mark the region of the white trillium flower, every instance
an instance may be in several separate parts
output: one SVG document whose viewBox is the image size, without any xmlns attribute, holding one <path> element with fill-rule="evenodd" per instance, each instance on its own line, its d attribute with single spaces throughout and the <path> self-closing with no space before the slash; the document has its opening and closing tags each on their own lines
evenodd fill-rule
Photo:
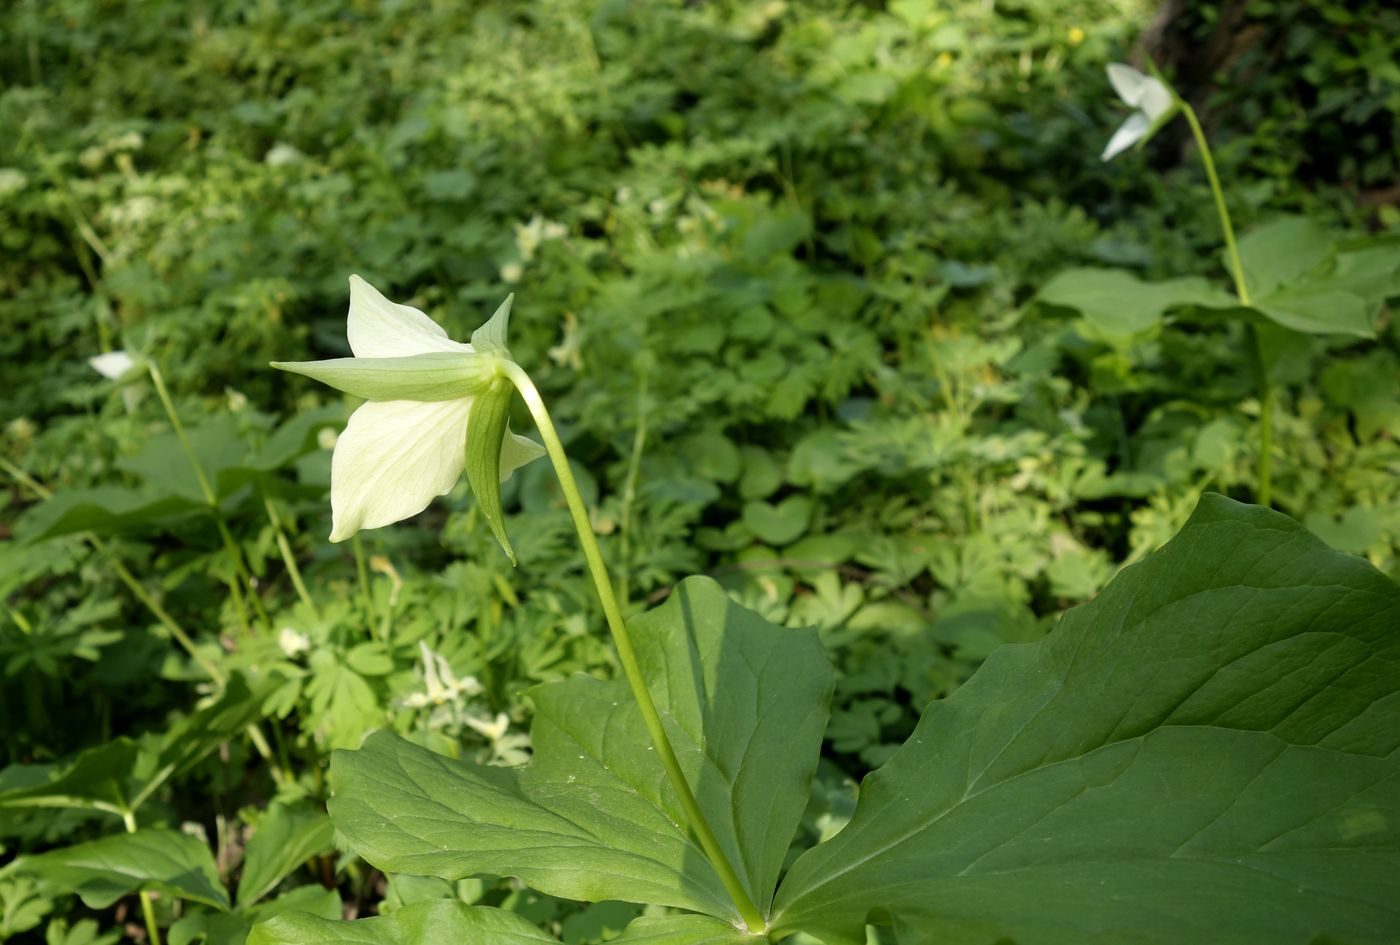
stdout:
<svg viewBox="0 0 1400 945">
<path fill-rule="evenodd" d="M 1107 66 L 1108 78 L 1120 99 L 1134 110 L 1112 136 L 1100 158 L 1106 161 L 1149 136 L 1174 113 L 1177 103 L 1175 95 L 1161 80 L 1144 74 L 1126 64 L 1112 63 Z"/>
<path fill-rule="evenodd" d="M 469 417 L 475 398 L 506 383 L 500 369 L 508 354 L 503 344 L 512 298 L 472 337 L 482 343 L 476 347 L 448 339 L 445 330 L 416 308 L 391 302 L 359 276 L 351 276 L 347 335 L 354 357 L 312 362 L 273 362 L 273 366 L 308 376 L 368 401 L 356 409 L 333 447 L 331 496 L 333 524 L 330 540 L 338 543 L 360 530 L 385 526 L 422 512 L 434 497 L 449 492 L 464 471 Z M 545 452 L 537 443 L 506 431 L 500 453 L 499 480 Z"/>
</svg>

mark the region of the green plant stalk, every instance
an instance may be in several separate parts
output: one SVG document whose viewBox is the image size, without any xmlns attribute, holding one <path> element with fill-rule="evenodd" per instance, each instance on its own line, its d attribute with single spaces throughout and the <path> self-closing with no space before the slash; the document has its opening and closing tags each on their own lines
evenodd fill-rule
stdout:
<svg viewBox="0 0 1400 945">
<path fill-rule="evenodd" d="M 139 896 L 146 925 L 151 945 L 161 945 L 161 938 L 152 900 L 149 892 L 141 889 Z M 127 832 L 133 834 L 138 831 L 134 813 L 125 809 L 122 813 L 123 822 Z"/>
<path fill-rule="evenodd" d="M 299 598 L 307 607 L 315 618 L 319 620 L 319 611 L 304 582 L 293 551 L 282 527 L 280 518 L 270 497 L 264 496 L 264 504 L 269 520 L 274 532 L 275 541 L 288 572 L 289 577 Z"/>
<path fill-rule="evenodd" d="M 357 578 L 366 609 L 366 619 L 372 622 L 375 612 L 374 603 L 367 570 L 366 558 L 361 540 L 358 532 L 351 537 L 351 542 L 356 564 Z"/>
<path fill-rule="evenodd" d="M 571 471 L 566 453 L 541 396 L 527 373 L 513 362 L 503 361 L 502 369 L 521 394 L 538 428 L 562 489 L 625 676 L 658 756 L 679 799 L 699 843 L 751 932 L 761 932 L 767 927 L 764 918 L 747 893 L 707 822 L 687 781 L 666 732 L 639 665 L 580 492 Z"/>
<path fill-rule="evenodd" d="M 1199 149 L 1223 232 L 1237 296 L 1242 306 L 1248 307 L 1252 304 L 1231 220 L 1208 142 L 1194 109 L 1185 101 L 1177 99 Z M 1252 355 L 1252 364 L 1256 373 L 1260 404 L 1260 452 L 1258 470 L 1258 502 L 1265 506 L 1271 506 L 1271 465 L 1274 395 L 1257 329 L 1251 324 L 1247 328 Z"/>
<path fill-rule="evenodd" d="M 642 456 L 647 435 L 646 397 L 648 383 L 647 374 L 643 369 L 640 378 L 637 401 L 638 418 L 621 501 L 620 555 L 622 562 L 622 573 L 618 582 L 618 595 L 623 607 L 628 604 L 631 573 L 630 539 L 633 523 L 633 512 Z"/>
<path fill-rule="evenodd" d="M 245 632 L 252 632 L 244 604 L 243 587 L 249 588 L 247 596 L 265 630 L 271 628 L 270 621 L 253 587 L 250 573 L 247 569 L 241 552 L 219 510 L 217 498 L 179 418 L 158 366 L 152 361 L 147 361 L 146 365 L 154 386 L 180 443 L 192 467 L 198 483 L 231 561 L 234 573 L 232 578 L 227 582 Z"/>
</svg>

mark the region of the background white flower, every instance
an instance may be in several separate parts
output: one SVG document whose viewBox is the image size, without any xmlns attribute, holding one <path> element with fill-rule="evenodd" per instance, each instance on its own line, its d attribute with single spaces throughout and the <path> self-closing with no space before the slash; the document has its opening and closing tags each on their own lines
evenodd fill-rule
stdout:
<svg viewBox="0 0 1400 945">
<path fill-rule="evenodd" d="M 125 350 L 117 350 L 98 355 L 88 359 L 88 365 L 108 380 L 116 380 L 122 377 L 135 366 L 135 361 Z"/>
<path fill-rule="evenodd" d="M 1162 119 L 1170 115 L 1176 107 L 1176 99 L 1171 90 L 1161 81 L 1124 64 L 1112 63 L 1107 66 L 1108 79 L 1123 102 L 1135 109 L 1112 136 L 1101 156 L 1102 160 L 1107 161 L 1149 135 Z"/>
</svg>

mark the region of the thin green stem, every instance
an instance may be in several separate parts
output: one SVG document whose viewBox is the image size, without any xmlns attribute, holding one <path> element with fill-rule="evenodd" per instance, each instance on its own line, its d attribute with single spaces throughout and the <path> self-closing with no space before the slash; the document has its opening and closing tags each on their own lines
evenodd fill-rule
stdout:
<svg viewBox="0 0 1400 945">
<path fill-rule="evenodd" d="M 351 542 L 356 563 L 357 577 L 366 610 L 366 619 L 372 621 L 375 613 L 373 598 L 369 581 L 367 565 L 362 542 L 357 531 L 352 537 Z"/>
<path fill-rule="evenodd" d="M 582 497 L 571 471 L 566 453 L 541 396 L 526 372 L 513 362 L 505 361 L 502 369 L 522 396 L 536 423 L 562 489 L 625 676 L 666 774 L 676 792 L 697 839 L 750 931 L 761 932 L 767 926 L 764 918 L 749 896 L 707 822 L 687 781 L 647 686 L 614 594 L 612 585 Z"/>
<path fill-rule="evenodd" d="M 1206 136 L 1194 110 L 1188 103 L 1181 101 L 1180 106 L 1199 149 L 1223 232 L 1237 295 L 1242 305 L 1249 306 L 1251 303 L 1232 223 Z"/>
<path fill-rule="evenodd" d="M 253 586 L 251 576 L 245 564 L 242 553 L 219 509 L 217 497 L 179 417 L 158 366 L 152 361 L 147 361 L 147 368 L 167 416 L 194 472 L 200 489 L 218 530 L 232 566 L 233 574 L 227 582 L 244 631 L 251 632 L 244 601 L 243 588 L 247 589 L 247 597 L 264 629 L 270 629 L 270 621 Z"/>
<path fill-rule="evenodd" d="M 1178 100 L 1182 112 L 1190 128 L 1200 153 L 1224 236 L 1236 293 L 1241 305 L 1247 307 L 1251 305 L 1248 287 L 1231 220 L 1208 141 L 1194 109 L 1186 101 Z M 1261 505 L 1271 506 L 1271 477 L 1274 395 L 1258 330 L 1252 324 L 1247 328 L 1260 405 L 1260 451 L 1258 463 L 1258 499 Z"/>
<path fill-rule="evenodd" d="M 151 945 L 161 945 L 161 938 L 154 910 L 153 901 L 148 891 L 140 890 L 139 896 L 146 925 Z M 123 810 L 122 815 L 124 824 L 127 832 L 133 834 L 137 832 L 137 825 L 134 813 L 130 810 Z"/>
<path fill-rule="evenodd" d="M 633 524 L 632 516 L 640 470 L 640 466 L 647 434 L 646 398 L 648 381 L 647 373 L 644 369 L 640 375 L 637 402 L 637 422 L 621 502 L 620 555 L 622 563 L 622 572 L 618 582 L 618 595 L 623 607 L 628 603 L 631 572 L 630 538 Z"/>
<path fill-rule="evenodd" d="M 274 504 L 269 497 L 264 496 L 264 506 L 274 533 L 275 540 L 290 579 L 299 598 L 315 618 L 319 620 L 319 611 L 304 582 L 292 548 L 282 526 L 281 521 Z"/>
</svg>

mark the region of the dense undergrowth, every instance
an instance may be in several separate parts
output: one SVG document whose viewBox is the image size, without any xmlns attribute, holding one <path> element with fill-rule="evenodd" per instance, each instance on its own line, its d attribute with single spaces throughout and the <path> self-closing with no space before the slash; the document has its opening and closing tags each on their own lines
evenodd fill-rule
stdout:
<svg viewBox="0 0 1400 945">
<path fill-rule="evenodd" d="M 511 765 L 529 757 L 527 688 L 577 672 L 611 674 L 613 661 L 557 488 L 543 463 L 522 469 L 504 488 L 518 568 L 502 555 L 464 483 L 415 521 L 329 544 L 329 447 L 355 402 L 265 367 L 268 361 L 345 355 L 346 277 L 353 271 L 465 338 L 508 292 L 517 292 L 512 349 L 548 393 L 625 603 L 635 612 L 664 600 L 682 576 L 703 572 L 778 625 L 816 627 L 838 671 L 831 724 L 798 847 L 835 832 L 851 814 L 856 780 L 891 756 L 930 701 L 954 690 L 996 646 L 1041 638 L 1059 616 L 1176 533 L 1205 490 L 1255 500 L 1257 385 L 1241 321 L 1190 318 L 1121 336 L 1036 296 L 1055 274 L 1076 266 L 1124 266 L 1145 278 L 1200 274 L 1225 286 L 1216 216 L 1198 163 L 1149 148 L 1104 165 L 1098 152 L 1121 116 L 1102 69 L 1130 51 L 1151 10 L 1078 0 L 1015 3 L 755 4 L 249 2 L 17 2 L 0 15 L 0 352 L 5 369 L 0 565 L 0 762 L 49 766 L 103 744 L 94 771 L 135 763 L 144 795 L 64 808 L 0 807 L 0 849 L 7 860 L 122 831 L 120 811 L 212 850 L 215 873 L 152 902 L 170 941 L 240 942 L 250 922 L 285 907 L 362 916 L 445 895 L 506 906 L 575 944 L 614 934 L 640 907 L 552 900 L 509 881 L 386 877 L 333 846 L 323 810 L 327 756 L 386 726 L 440 752 Z M 1251 96 L 1227 85 L 1207 113 L 1233 214 L 1242 231 L 1287 211 L 1344 233 L 1399 232 L 1391 191 L 1400 90 L 1394 30 L 1323 13 L 1308 35 L 1280 39 L 1282 70 Z M 1273 504 L 1342 550 L 1400 576 L 1400 328 L 1384 314 L 1376 338 L 1264 332 L 1276 393 Z M 146 935 L 134 895 L 0 868 L 0 937 L 77 944 Z M 155 363 L 186 431 L 173 430 L 151 378 L 102 379 L 87 359 L 120 348 Z M 29 767 L 0 770 L 0 790 L 24 791 Z M 1318 158 L 1353 126 L 1347 161 Z M 1327 81 L 1331 96 L 1297 106 L 1292 96 Z M 208 477 L 202 485 L 187 459 L 185 434 Z"/>
</svg>

